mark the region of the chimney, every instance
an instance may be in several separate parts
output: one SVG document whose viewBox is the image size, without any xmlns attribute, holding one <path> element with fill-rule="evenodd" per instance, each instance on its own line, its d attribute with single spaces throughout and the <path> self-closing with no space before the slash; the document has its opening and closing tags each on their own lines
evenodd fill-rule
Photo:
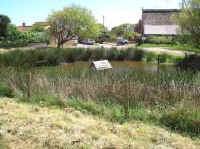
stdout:
<svg viewBox="0 0 200 149">
<path fill-rule="evenodd" d="M 25 21 L 24 23 L 23 21 L 22 26 L 25 27 L 26 25 Z"/>
</svg>

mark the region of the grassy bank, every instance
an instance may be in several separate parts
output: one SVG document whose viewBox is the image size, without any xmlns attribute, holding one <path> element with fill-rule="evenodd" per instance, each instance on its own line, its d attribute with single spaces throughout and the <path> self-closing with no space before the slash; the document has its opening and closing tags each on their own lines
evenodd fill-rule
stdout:
<svg viewBox="0 0 200 149">
<path fill-rule="evenodd" d="M 28 70 L 7 68 L 0 72 L 1 80 L 12 89 L 14 94 L 22 101 L 43 106 L 55 106 L 63 109 L 69 105 L 74 108 L 83 112 L 88 112 L 91 114 L 96 115 L 113 122 L 124 123 L 128 121 L 137 120 L 149 123 L 158 124 L 190 136 L 199 136 L 200 132 L 200 115 L 199 110 L 200 106 L 199 93 L 199 85 L 200 75 L 188 72 L 169 72 L 151 73 L 137 72 L 132 69 L 124 68 L 112 69 L 114 70 L 103 72 L 94 72 L 80 65 L 79 67 L 69 66 L 34 68 Z M 32 74 L 30 79 L 29 75 L 28 75 L 31 70 Z M 30 98 L 26 96 L 30 94 Z M 27 91 L 30 89 L 30 93 Z"/>
<path fill-rule="evenodd" d="M 198 53 L 200 52 L 200 49 L 192 47 L 192 46 L 184 44 L 182 45 L 167 44 L 158 44 L 148 43 L 144 43 L 140 45 L 139 48 L 145 48 L 143 47 L 148 48 L 153 47 L 157 48 L 155 47 L 161 48 L 159 47 L 164 48 L 165 48 L 169 50 L 185 51 L 186 51 Z"/>
<path fill-rule="evenodd" d="M 158 55 L 156 53 L 146 52 L 143 51 L 138 49 L 132 48 L 126 50 L 108 49 L 83 49 L 79 48 L 75 49 L 74 48 L 70 49 L 58 49 L 50 48 L 44 49 L 43 47 L 43 49 L 23 50 L 17 50 L 4 53 L 5 54 L 0 54 L 0 65 L 7 66 L 23 67 L 42 66 L 54 66 L 62 63 L 80 61 L 87 61 L 91 59 L 94 60 L 98 60 L 105 59 L 117 61 L 131 60 L 136 61 L 157 62 Z M 160 57 L 160 61 L 163 63 L 176 63 L 182 59 L 184 57 L 180 57 L 166 54 L 161 54 Z"/>
<path fill-rule="evenodd" d="M 111 122 L 93 115 L 89 114 L 85 111 L 80 112 L 69 105 L 63 109 L 59 109 L 52 106 L 46 107 L 42 106 L 18 103 L 13 99 L 0 98 L 0 114 L 1 112 L 0 121 L 1 125 L 0 130 L 1 134 L 9 147 L 17 149 L 36 149 L 40 148 L 45 149 L 111 149 L 121 149 L 166 148 L 187 149 L 189 148 L 198 149 L 200 144 L 199 140 L 181 136 L 172 132 L 169 132 L 165 129 L 138 121 L 127 122 L 122 124 Z"/>
<path fill-rule="evenodd" d="M 0 149 L 9 149 L 9 148 L 1 136 L 0 137 Z"/>
</svg>

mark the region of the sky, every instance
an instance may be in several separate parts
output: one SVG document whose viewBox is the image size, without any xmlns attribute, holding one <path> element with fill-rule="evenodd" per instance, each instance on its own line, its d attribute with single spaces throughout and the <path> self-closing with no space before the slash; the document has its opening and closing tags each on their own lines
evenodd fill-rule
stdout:
<svg viewBox="0 0 200 149">
<path fill-rule="evenodd" d="M 136 24 L 141 17 L 142 9 L 174 9 L 179 8 L 181 0 L 1 0 L 0 7 L 0 14 L 3 14 L 9 16 L 13 24 L 20 26 L 24 21 L 27 25 L 31 25 L 35 22 L 41 21 L 45 21 L 49 15 L 54 11 L 59 10 L 72 4 L 81 5 L 79 6 L 85 7 L 91 10 L 96 19 L 99 23 L 103 23 L 103 16 L 105 16 L 105 26 L 110 29 L 115 26 L 125 23 L 129 23 Z"/>
</svg>

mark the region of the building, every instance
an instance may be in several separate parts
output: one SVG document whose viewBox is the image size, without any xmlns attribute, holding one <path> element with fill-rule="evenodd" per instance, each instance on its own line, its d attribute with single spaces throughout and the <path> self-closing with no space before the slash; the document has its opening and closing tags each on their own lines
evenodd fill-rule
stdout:
<svg viewBox="0 0 200 149">
<path fill-rule="evenodd" d="M 46 29 L 48 29 L 49 25 L 48 22 L 35 22 L 33 25 L 33 26 L 27 26 L 26 23 L 22 23 L 22 26 L 17 26 L 17 29 L 22 32 L 26 32 L 31 31 L 32 27 L 35 25 L 38 25 L 45 28 Z"/>
<path fill-rule="evenodd" d="M 33 26 L 26 26 L 26 24 L 24 23 L 22 23 L 22 26 L 17 26 L 17 30 L 22 32 L 26 32 L 31 31 L 32 27 Z"/>
<path fill-rule="evenodd" d="M 155 35 L 165 35 L 172 36 L 177 35 L 177 34 L 179 27 L 173 20 L 173 16 L 178 14 L 181 11 L 177 9 L 143 9 L 142 12 L 142 27 L 140 27 L 141 29 L 139 30 L 143 32 L 141 32 L 144 36 Z"/>
<path fill-rule="evenodd" d="M 50 27 L 48 22 L 35 22 L 33 25 L 33 26 L 36 25 L 43 27 L 44 29 L 48 29 Z"/>
</svg>

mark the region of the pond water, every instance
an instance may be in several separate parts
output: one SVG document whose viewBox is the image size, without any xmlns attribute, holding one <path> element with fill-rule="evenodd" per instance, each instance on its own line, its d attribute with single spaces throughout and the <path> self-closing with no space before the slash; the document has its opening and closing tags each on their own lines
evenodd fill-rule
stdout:
<svg viewBox="0 0 200 149">
<path fill-rule="evenodd" d="M 131 69 L 137 71 L 146 72 L 150 72 L 152 73 L 160 71 L 166 71 L 164 72 L 169 71 L 167 72 L 171 71 L 175 71 L 176 70 L 175 66 L 171 65 L 164 64 L 160 64 L 159 67 L 157 64 L 153 63 L 147 63 L 139 61 L 111 61 L 111 64 L 113 68 L 113 70 L 124 69 L 129 69 L 129 70 Z M 89 68 L 89 63 L 87 62 L 77 62 L 73 63 L 70 63 L 65 65 L 65 67 L 72 68 Z"/>
</svg>

